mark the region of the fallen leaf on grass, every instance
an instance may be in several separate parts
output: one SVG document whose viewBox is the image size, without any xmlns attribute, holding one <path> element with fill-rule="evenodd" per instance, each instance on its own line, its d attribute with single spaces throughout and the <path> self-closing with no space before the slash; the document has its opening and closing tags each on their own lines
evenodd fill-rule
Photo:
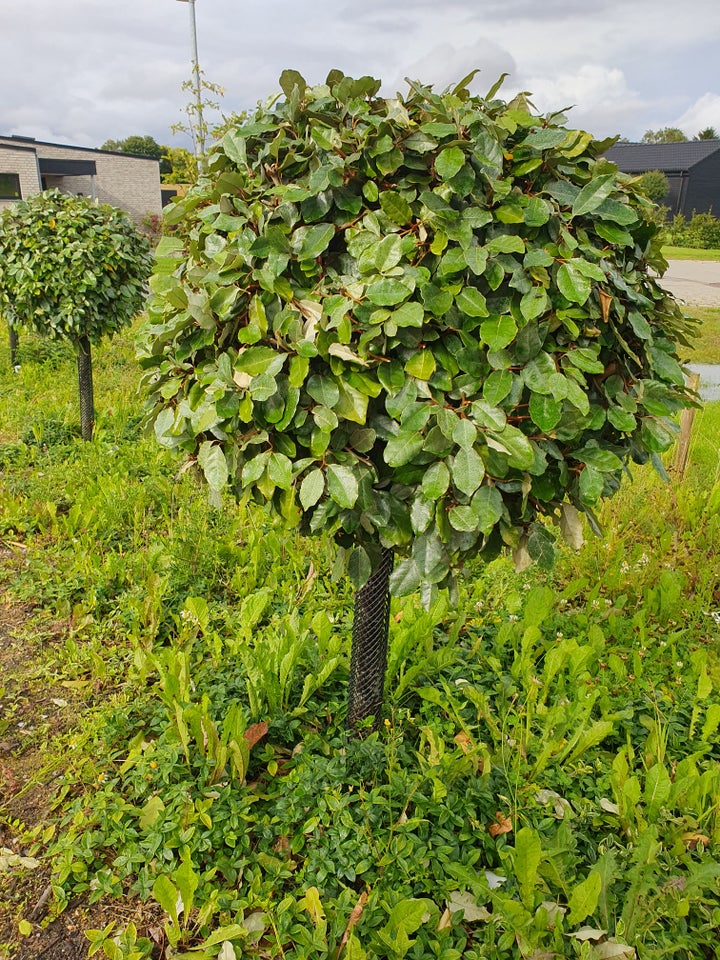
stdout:
<svg viewBox="0 0 720 960">
<path fill-rule="evenodd" d="M 500 812 L 496 812 L 495 821 L 488 828 L 488 832 L 493 838 L 513 831 L 512 820 L 508 817 L 506 817 Z"/>
<path fill-rule="evenodd" d="M 262 739 L 268 733 L 268 724 L 264 720 L 247 728 L 244 734 L 244 737 L 250 749 Z"/>
<path fill-rule="evenodd" d="M 710 844 L 710 839 L 708 836 L 701 833 L 693 832 L 683 834 L 682 839 L 686 846 L 690 850 L 695 850 L 698 844 L 702 843 L 704 846 Z"/>
<path fill-rule="evenodd" d="M 0 847 L 0 873 L 15 867 L 23 867 L 29 869 L 34 869 L 41 865 L 39 861 L 33 857 L 27 857 L 17 854 L 11 849 L 4 847 Z"/>
<path fill-rule="evenodd" d="M 491 919 L 491 915 L 484 905 L 478 905 L 473 894 L 467 891 L 454 891 L 449 894 L 446 902 L 447 907 L 451 914 L 462 910 L 462 918 L 464 922 L 471 923 L 479 921 L 486 921 Z"/>
<path fill-rule="evenodd" d="M 339 947 L 337 956 L 339 958 L 347 943 L 349 937 L 352 930 L 357 924 L 361 918 L 368 898 L 367 892 L 363 892 L 351 913 L 349 918 Z"/>
</svg>

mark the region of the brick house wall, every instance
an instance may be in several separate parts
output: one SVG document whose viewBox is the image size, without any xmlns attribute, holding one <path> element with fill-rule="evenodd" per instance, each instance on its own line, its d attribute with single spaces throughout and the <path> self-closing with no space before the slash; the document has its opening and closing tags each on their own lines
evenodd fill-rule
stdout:
<svg viewBox="0 0 720 960">
<path fill-rule="evenodd" d="M 64 192 L 89 196 L 125 211 L 138 223 L 148 214 L 160 214 L 162 210 L 159 162 L 151 158 L 132 156 L 85 148 L 54 144 L 31 140 L 18 144 L 12 137 L 0 137 L 0 172 L 21 172 L 21 190 L 23 199 L 45 188 L 57 188 Z M 41 177 L 39 168 L 41 160 L 74 162 L 82 161 L 95 163 L 95 174 L 78 176 L 49 173 Z M 16 158 L 13 166 L 8 166 L 12 157 Z M 30 177 L 30 165 L 35 171 Z"/>
<path fill-rule="evenodd" d="M 19 146 L 12 144 L 7 146 L 0 137 L 0 174 L 15 174 L 19 176 L 21 198 L 25 198 L 40 191 L 40 180 L 38 167 L 37 156 L 33 148 Z M 0 199 L 0 209 L 14 202 L 14 200 Z"/>
</svg>

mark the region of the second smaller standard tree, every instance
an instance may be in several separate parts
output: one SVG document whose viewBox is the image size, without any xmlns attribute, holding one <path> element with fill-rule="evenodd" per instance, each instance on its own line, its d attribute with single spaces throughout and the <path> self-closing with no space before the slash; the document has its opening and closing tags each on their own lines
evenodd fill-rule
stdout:
<svg viewBox="0 0 720 960">
<path fill-rule="evenodd" d="M 108 205 L 100 205 L 88 198 L 48 191 L 15 204 L 0 215 L 0 308 L 12 331 L 24 325 L 45 336 L 70 339 L 77 354 L 80 401 L 81 433 L 84 440 L 91 439 L 95 420 L 92 375 L 91 346 L 127 325 L 142 308 L 145 285 L 152 263 L 147 241 L 125 213 Z"/>
</svg>

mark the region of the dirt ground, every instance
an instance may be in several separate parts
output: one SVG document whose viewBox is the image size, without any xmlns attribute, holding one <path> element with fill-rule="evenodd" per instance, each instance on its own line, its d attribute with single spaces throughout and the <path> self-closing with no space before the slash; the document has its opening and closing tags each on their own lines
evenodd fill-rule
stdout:
<svg viewBox="0 0 720 960">
<path fill-rule="evenodd" d="M 31 606 L 11 603 L 6 588 L 20 559 L 16 552 L 0 544 L 0 853 L 11 864 L 3 870 L 0 862 L 0 960 L 80 960 L 89 954 L 84 929 L 100 928 L 127 911 L 121 908 L 109 913 L 107 906 L 90 907 L 80 902 L 72 904 L 58 917 L 50 921 L 53 911 L 49 868 L 39 853 L 37 866 L 20 866 L 9 859 L 13 854 L 25 858 L 30 852 L 23 839 L 29 829 L 50 822 L 52 799 L 63 770 L 52 742 L 70 732 L 81 716 L 83 707 L 71 690 L 38 669 L 50 647 L 63 639 L 66 628 L 63 624 L 35 624 Z M 23 937 L 17 926 L 24 919 L 31 925 L 31 932 Z"/>
</svg>

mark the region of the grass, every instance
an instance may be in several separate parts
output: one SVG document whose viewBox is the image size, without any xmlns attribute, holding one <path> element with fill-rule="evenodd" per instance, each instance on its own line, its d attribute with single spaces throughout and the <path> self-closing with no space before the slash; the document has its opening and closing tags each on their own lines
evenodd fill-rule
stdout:
<svg viewBox="0 0 720 960">
<path fill-rule="evenodd" d="M 720 307 L 711 307 L 691 306 L 687 308 L 687 313 L 701 321 L 701 325 L 698 329 L 698 335 L 686 357 L 688 362 L 708 364 L 720 364 Z"/>
<path fill-rule="evenodd" d="M 98 431 L 91 444 L 79 441 L 74 359 L 68 352 L 24 338 L 21 371 L 13 374 L 0 351 L 0 610 L 16 612 L 2 649 L 0 740 L 10 745 L 0 764 L 0 827 L 7 865 L 0 877 L 0 954 L 22 960 L 49 955 L 68 915 L 87 930 L 91 950 L 125 960 L 156 958 L 426 958 L 630 957 L 711 960 L 720 934 L 720 750 L 720 658 L 717 645 L 720 602 L 720 404 L 697 411 L 687 476 L 664 483 L 646 466 L 601 511 L 605 535 L 561 556 L 554 569 L 516 574 L 506 559 L 466 569 L 454 601 L 442 596 L 429 612 L 414 597 L 392 602 L 386 721 L 379 735 L 349 743 L 343 726 L 352 596 L 346 583 L 333 581 L 331 544 L 300 540 L 249 505 L 212 511 L 193 477 L 141 432 L 131 334 L 95 352 Z M 46 917 L 33 910 L 47 881 L 52 892 Z"/>
<path fill-rule="evenodd" d="M 690 260 L 713 261 L 720 261 L 720 250 L 714 249 L 706 249 L 678 247 L 667 245 L 662 248 L 662 252 L 665 258 L 669 260 Z"/>
</svg>

